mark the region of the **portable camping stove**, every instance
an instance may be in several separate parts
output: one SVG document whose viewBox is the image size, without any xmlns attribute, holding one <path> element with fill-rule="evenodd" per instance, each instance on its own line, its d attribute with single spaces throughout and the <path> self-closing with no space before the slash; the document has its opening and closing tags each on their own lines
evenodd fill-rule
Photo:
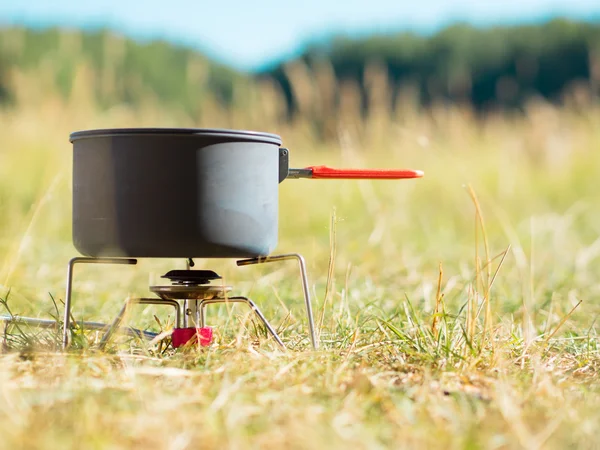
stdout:
<svg viewBox="0 0 600 450">
<path fill-rule="evenodd" d="M 270 254 L 277 246 L 279 185 L 287 179 L 352 179 L 395 180 L 421 178 L 423 171 L 406 169 L 348 169 L 314 166 L 298 169 L 289 167 L 290 150 L 282 146 L 282 137 L 269 133 L 226 129 L 118 128 L 74 132 L 68 137 L 73 146 L 73 243 L 80 254 L 89 256 L 72 258 L 68 268 L 62 338 L 63 349 L 68 347 L 71 334 L 71 315 L 73 270 L 76 264 L 136 264 L 138 257 L 164 258 L 169 257 L 235 258 Z M 279 346 L 285 348 L 281 339 L 254 302 L 247 297 L 229 296 L 232 288 L 214 283 L 222 278 L 212 271 L 190 269 L 191 263 L 186 270 L 175 270 L 163 275 L 171 284 L 151 286 L 154 298 L 130 298 L 112 323 L 78 322 L 79 327 L 105 331 L 99 346 L 104 347 L 116 332 L 158 340 L 164 336 L 121 326 L 130 307 L 137 304 L 165 305 L 175 308 L 175 322 L 171 342 L 175 348 L 190 342 L 206 346 L 212 342 L 212 329 L 207 326 L 205 314 L 207 305 L 222 303 L 244 303 L 253 311 Z M 299 253 L 237 260 L 239 266 L 296 259 L 299 263 L 311 343 L 317 349 L 305 263 Z M 41 327 L 57 327 L 57 321 L 8 316 L 0 318 L 7 326 L 19 322 Z"/>
<path fill-rule="evenodd" d="M 102 350 L 116 333 L 139 337 L 151 340 L 158 337 L 157 333 L 121 326 L 127 313 L 133 305 L 158 305 L 174 307 L 175 313 L 175 324 L 170 338 L 174 349 L 190 343 L 205 346 L 211 345 L 213 338 L 213 329 L 206 324 L 206 309 L 208 305 L 228 303 L 244 303 L 252 310 L 281 349 L 285 350 L 285 345 L 276 331 L 253 301 L 245 296 L 228 296 L 233 287 L 210 282 L 221 280 L 219 275 L 209 270 L 192 270 L 193 261 L 189 258 L 186 270 L 172 270 L 161 277 L 169 280 L 170 284 L 150 286 L 149 290 L 157 296 L 150 298 L 129 298 L 111 324 L 82 321 L 75 322 L 71 320 L 73 274 L 76 264 L 116 264 L 133 265 L 137 264 L 137 259 L 129 258 L 107 258 L 75 257 L 70 260 L 68 265 L 64 314 L 62 329 L 62 346 L 64 350 L 69 346 L 72 323 L 84 329 L 105 331 L 98 345 Z M 300 254 L 287 254 L 241 260 L 236 261 L 238 266 L 243 266 L 291 260 L 297 260 L 299 265 L 312 348 L 317 349 L 319 345 L 315 333 L 305 260 Z M 11 324 L 24 324 L 44 328 L 54 328 L 58 325 L 55 320 L 38 319 L 19 316 L 0 316 L 0 321 L 5 323 L 4 335 Z"/>
</svg>

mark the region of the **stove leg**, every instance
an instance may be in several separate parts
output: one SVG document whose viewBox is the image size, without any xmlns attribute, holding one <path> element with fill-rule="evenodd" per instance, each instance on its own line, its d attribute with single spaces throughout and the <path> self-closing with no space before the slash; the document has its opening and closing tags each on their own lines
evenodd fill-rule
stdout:
<svg viewBox="0 0 600 450">
<path fill-rule="evenodd" d="M 176 316 L 175 321 L 175 328 L 180 328 L 181 322 L 181 315 L 180 306 L 178 302 L 174 300 L 170 300 L 145 298 L 131 298 L 126 300 L 124 305 L 119 313 L 103 336 L 99 344 L 99 348 L 102 350 L 115 333 L 120 326 L 127 312 L 132 305 L 140 304 L 147 305 L 151 304 L 156 305 L 166 305 L 174 307 Z"/>
<path fill-rule="evenodd" d="M 137 264 L 137 260 L 129 258 L 103 258 L 81 257 L 75 257 L 70 260 L 68 264 L 66 288 L 65 303 L 62 337 L 62 347 L 65 351 L 69 344 L 69 336 L 71 313 L 71 307 L 72 283 L 74 267 L 78 263 L 101 264 L 125 264 L 132 265 Z"/>
<path fill-rule="evenodd" d="M 202 305 L 202 303 L 200 300 L 196 300 L 195 304 L 196 310 L 196 326 L 201 328 L 205 327 L 206 319 L 206 313 L 205 309 Z"/>
<path fill-rule="evenodd" d="M 309 327 L 310 337 L 312 345 L 315 350 L 319 348 L 319 342 L 316 335 L 313 317 L 307 272 L 304 258 L 300 254 L 295 253 L 289 254 L 277 255 L 265 257 L 261 257 L 237 261 L 237 265 L 240 266 L 282 261 L 294 259 L 298 260 L 301 275 L 303 292 Z"/>
<path fill-rule="evenodd" d="M 250 308 L 256 314 L 277 343 L 283 350 L 287 349 L 277 333 L 262 313 L 256 304 L 250 298 L 238 296 L 239 297 L 219 298 L 207 299 L 200 301 L 199 310 L 200 308 L 201 327 L 205 327 L 205 310 L 207 305 L 221 303 L 246 303 Z"/>
<path fill-rule="evenodd" d="M 299 254 L 295 254 L 295 256 L 298 261 L 300 269 L 302 282 L 303 292 L 307 314 L 312 345 L 315 350 L 319 348 L 319 343 L 316 335 L 314 323 L 309 289 L 308 279 L 305 261 L 303 257 Z"/>
</svg>

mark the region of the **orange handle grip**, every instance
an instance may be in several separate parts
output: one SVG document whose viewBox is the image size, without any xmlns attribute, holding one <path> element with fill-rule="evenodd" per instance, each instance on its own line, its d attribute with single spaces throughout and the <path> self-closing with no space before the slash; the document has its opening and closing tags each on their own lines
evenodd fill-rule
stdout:
<svg viewBox="0 0 600 450">
<path fill-rule="evenodd" d="M 312 166 L 304 168 L 312 171 L 312 178 L 315 179 L 407 179 L 423 177 L 424 172 L 419 170 L 401 169 L 343 169 L 333 168 L 326 166 Z"/>
</svg>

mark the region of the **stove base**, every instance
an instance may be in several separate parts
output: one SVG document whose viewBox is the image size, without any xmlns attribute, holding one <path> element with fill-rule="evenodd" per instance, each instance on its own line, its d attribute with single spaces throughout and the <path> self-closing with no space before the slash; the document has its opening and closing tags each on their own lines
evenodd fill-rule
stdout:
<svg viewBox="0 0 600 450">
<path fill-rule="evenodd" d="M 193 328 L 188 326 L 189 302 L 193 302 L 196 316 L 196 327 L 201 328 L 205 327 L 205 309 L 209 304 L 222 303 L 246 303 L 254 312 L 274 339 L 281 347 L 286 348 L 276 332 L 253 301 L 245 297 L 226 297 L 230 287 L 220 288 L 215 287 L 214 296 L 206 295 L 196 299 L 185 298 L 179 299 L 172 297 L 165 298 L 129 299 L 117 317 L 112 324 L 104 324 L 93 322 L 77 322 L 77 325 L 91 329 L 106 330 L 100 344 L 104 346 L 114 332 L 123 332 L 133 336 L 140 336 L 150 339 L 156 338 L 158 334 L 119 326 L 130 303 L 145 304 L 170 305 L 176 309 L 176 328 L 182 329 Z M 67 272 L 65 304 L 62 328 L 62 349 L 67 349 L 69 345 L 71 328 L 72 287 L 74 268 L 76 264 L 114 264 L 133 265 L 137 264 L 137 260 L 132 258 L 110 258 L 76 257 L 69 260 Z M 254 258 L 236 261 L 238 266 L 243 266 L 291 260 L 296 260 L 299 266 L 309 331 L 309 336 L 313 349 L 318 349 L 319 345 L 313 319 L 311 300 L 309 291 L 305 260 L 299 253 L 288 254 Z M 28 323 L 29 325 L 50 328 L 59 325 L 57 321 L 19 317 L 0 317 L 0 321 L 6 324 L 15 323 Z M 183 300 L 183 315 L 180 306 L 179 300 Z"/>
</svg>

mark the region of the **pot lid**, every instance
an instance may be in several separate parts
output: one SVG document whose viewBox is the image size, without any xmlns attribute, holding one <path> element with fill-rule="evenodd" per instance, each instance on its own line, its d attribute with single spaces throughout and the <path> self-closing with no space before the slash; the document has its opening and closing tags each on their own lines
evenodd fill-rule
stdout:
<svg viewBox="0 0 600 450">
<path fill-rule="evenodd" d="M 70 134 L 70 142 L 80 139 L 88 138 L 117 136 L 128 135 L 172 135 L 187 136 L 192 135 L 218 137 L 237 139 L 248 141 L 264 142 L 278 145 L 282 145 L 282 139 L 279 135 L 263 132 L 242 130 L 220 129 L 173 128 L 117 128 L 113 129 L 98 129 L 77 131 Z"/>
</svg>

